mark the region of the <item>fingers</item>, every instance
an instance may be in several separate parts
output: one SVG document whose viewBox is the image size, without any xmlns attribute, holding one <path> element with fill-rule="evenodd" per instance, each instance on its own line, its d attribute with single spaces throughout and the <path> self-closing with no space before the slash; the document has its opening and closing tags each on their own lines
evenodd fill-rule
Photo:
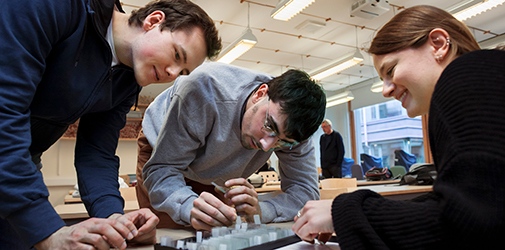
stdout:
<svg viewBox="0 0 505 250">
<path fill-rule="evenodd" d="M 249 189 L 244 189 L 241 187 L 237 188 L 233 188 L 238 190 L 230 191 L 227 193 L 227 197 L 230 197 L 230 201 L 234 206 L 238 213 L 256 214 L 260 212 L 259 209 L 259 200 L 257 194 L 253 189 L 252 193 Z"/>
<path fill-rule="evenodd" d="M 246 214 L 251 215 L 256 214 L 260 214 L 260 211 L 258 195 L 254 188 L 248 181 L 243 178 L 238 178 L 229 180 L 224 184 L 227 186 L 234 186 L 226 192 L 225 197 L 229 199 L 239 214 Z"/>
<path fill-rule="evenodd" d="M 303 237 L 298 233 L 300 233 L 300 229 L 307 223 L 307 219 L 306 221 L 307 216 L 305 217 L 301 216 L 304 214 L 304 207 L 298 211 L 294 218 L 295 223 L 292 226 L 292 230 L 301 238 Z"/>
<path fill-rule="evenodd" d="M 102 242 L 96 237 L 102 238 L 108 243 L 107 247 L 110 248 L 110 246 L 120 249 L 126 249 L 126 243 L 125 239 L 132 239 L 134 236 L 130 231 L 128 227 L 124 225 L 124 223 L 129 224 L 123 219 L 103 219 L 93 218 L 86 221 L 85 220 L 86 224 L 81 225 L 77 224 L 86 230 L 90 233 L 95 234 L 89 237 L 94 241 L 93 245 L 98 248 L 96 244 Z"/>
<path fill-rule="evenodd" d="M 134 243 L 148 245 L 157 243 L 156 242 L 156 227 L 151 229 L 149 230 L 151 231 L 145 230 L 141 233 L 139 229 L 139 234 L 131 240 L 128 242 Z"/>
<path fill-rule="evenodd" d="M 208 230 L 212 227 L 219 226 L 230 226 L 235 220 L 237 216 L 235 209 L 225 204 L 220 200 L 213 195 L 206 192 L 202 192 L 199 197 L 193 203 L 193 207 L 191 211 L 191 222 L 192 226 L 196 228 Z"/>
<path fill-rule="evenodd" d="M 113 224 L 115 224 L 112 220 L 92 218 L 80 223 L 74 225 L 70 227 L 64 227 L 52 235 L 51 246 L 47 249 L 59 248 L 63 246 L 72 246 L 71 249 L 110 249 L 111 246 L 118 249 L 125 249 L 127 245 L 123 236 L 117 232 Z"/>
<path fill-rule="evenodd" d="M 102 246 L 96 246 L 96 244 L 93 244 L 95 249 L 109 249 L 112 247 L 115 249 L 125 249 L 127 246 L 126 240 L 123 239 L 119 246 L 118 247 L 118 243 L 115 243 L 107 238 L 105 235 L 102 235 L 102 237 L 105 241 L 107 243 Z"/>
<path fill-rule="evenodd" d="M 247 181 L 246 179 L 242 178 L 233 178 L 235 179 L 231 179 L 225 182 L 225 186 L 229 188 L 231 188 L 237 186 L 243 186 L 247 187 L 251 189 L 254 189 L 254 186 Z"/>
<path fill-rule="evenodd" d="M 292 229 L 301 239 L 310 242 L 314 242 L 315 239 L 319 239 L 321 237 L 320 241 L 325 242 L 329 239 L 334 231 L 332 221 L 331 212 L 331 208 L 332 200 L 320 200 L 318 201 L 308 201 L 305 205 L 294 218 L 295 223 L 293 224 Z"/>
<path fill-rule="evenodd" d="M 209 230 L 214 227 L 223 226 L 229 226 L 231 225 L 233 220 L 226 220 L 226 217 L 221 214 L 220 212 L 212 215 L 210 215 L 203 211 L 195 208 L 192 208 L 191 213 L 191 224 L 195 229 L 200 230 Z"/>
<path fill-rule="evenodd" d="M 123 239 L 130 240 L 134 238 L 138 233 L 137 228 L 129 216 L 118 214 L 114 214 L 110 216 L 109 216 L 108 220 L 109 220 L 111 224 L 114 228 L 123 238 Z"/>
<path fill-rule="evenodd" d="M 299 236 L 302 240 L 313 243 L 315 238 L 316 238 L 319 233 L 317 229 L 313 228 L 313 226 L 309 224 L 308 225 L 308 221 L 305 216 L 304 218 L 303 216 L 299 217 L 295 216 L 296 220 L 292 227 L 293 232 Z"/>
<path fill-rule="evenodd" d="M 107 219 L 92 218 L 69 227 L 63 227 L 44 240 L 36 244 L 37 249 L 109 249 L 112 247 L 118 249 L 127 249 L 126 239 L 130 240 L 139 234 L 139 239 L 149 243 L 154 243 L 156 239 L 155 236 L 155 227 L 159 219 L 149 211 L 141 211 L 136 213 L 125 215 L 116 214 L 112 215 Z M 133 222 L 143 224 L 142 234 L 138 233 Z"/>
<path fill-rule="evenodd" d="M 133 223 L 139 232 L 139 233 L 144 230 L 146 230 L 150 231 L 150 229 L 155 228 L 158 223 L 159 223 L 159 219 L 150 209 L 146 208 L 143 208 L 138 210 L 130 212 L 124 215 L 125 219 L 126 218 Z"/>
<path fill-rule="evenodd" d="M 131 241 L 136 243 L 147 244 L 152 244 L 156 243 L 156 227 L 159 222 L 159 218 L 148 208 L 143 208 L 123 215 L 130 220 L 136 226 L 138 233 Z"/>
<path fill-rule="evenodd" d="M 193 209 L 191 212 L 191 219 L 190 223 L 192 227 L 196 230 L 211 231 L 211 230 L 213 226 L 210 225 L 202 221 L 198 216 L 199 215 L 194 214 Z"/>
</svg>

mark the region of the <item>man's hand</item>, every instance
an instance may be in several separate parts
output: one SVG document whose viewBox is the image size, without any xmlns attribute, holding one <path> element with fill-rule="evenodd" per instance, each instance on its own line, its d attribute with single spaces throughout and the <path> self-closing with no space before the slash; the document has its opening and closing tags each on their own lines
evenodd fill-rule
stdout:
<svg viewBox="0 0 505 250">
<path fill-rule="evenodd" d="M 246 179 L 242 178 L 234 178 L 236 179 L 231 179 L 225 182 L 225 186 L 229 188 L 224 197 L 230 201 L 229 205 L 233 205 L 239 215 L 246 215 L 248 222 L 253 222 L 253 216 L 256 214 L 261 215 L 261 212 L 259 204 L 258 195 L 253 186 Z"/>
<path fill-rule="evenodd" d="M 229 206 L 224 203 L 219 199 L 213 195 L 207 192 L 202 192 L 198 198 L 193 201 L 193 207 L 191 210 L 191 225 L 194 229 L 199 230 L 205 230 L 210 231 L 212 227 L 223 226 L 228 226 L 232 225 L 235 221 L 237 217 L 236 211 L 233 207 Z"/>
<path fill-rule="evenodd" d="M 108 218 L 114 219 L 126 225 L 129 221 L 134 224 L 137 230 L 137 234 L 134 238 L 128 241 L 137 244 L 156 244 L 156 226 L 159 222 L 159 218 L 148 208 L 144 208 L 138 210 L 127 213 L 125 215 L 117 214 L 112 215 Z"/>
<path fill-rule="evenodd" d="M 92 218 L 74 225 L 63 227 L 42 241 L 36 244 L 35 248 L 39 250 L 46 249 L 108 249 L 112 248 L 125 249 L 127 245 L 125 240 L 131 240 L 138 234 L 134 224 L 130 222 L 125 224 L 114 219 L 108 219 Z"/>
</svg>

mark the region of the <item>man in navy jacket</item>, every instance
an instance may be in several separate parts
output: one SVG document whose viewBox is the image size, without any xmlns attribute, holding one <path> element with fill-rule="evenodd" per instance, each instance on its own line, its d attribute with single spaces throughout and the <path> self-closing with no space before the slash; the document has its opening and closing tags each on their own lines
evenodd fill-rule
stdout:
<svg viewBox="0 0 505 250">
<path fill-rule="evenodd" d="M 204 61 L 206 57 L 212 58 L 220 51 L 221 45 L 214 23 L 201 8 L 186 0 L 166 0 L 150 3 L 129 15 L 124 13 L 119 2 L 114 0 L 74 0 L 70 1 L 36 0 L 2 1 L 2 14 L 0 20 L 0 141 L 0 249 L 15 249 L 35 247 L 41 249 L 94 247 L 98 249 L 108 249 L 112 246 L 121 249 L 126 247 L 125 239 L 152 243 L 155 239 L 155 226 L 159 219 L 148 210 L 144 209 L 123 215 L 124 202 L 118 190 L 119 159 L 115 154 L 120 131 L 126 123 L 126 114 L 135 103 L 142 86 L 173 81 L 179 75 L 188 74 Z M 40 171 L 42 153 L 58 140 L 68 127 L 79 119 L 75 153 L 75 165 L 82 199 L 92 219 L 67 227 L 48 201 L 48 193 Z"/>
</svg>

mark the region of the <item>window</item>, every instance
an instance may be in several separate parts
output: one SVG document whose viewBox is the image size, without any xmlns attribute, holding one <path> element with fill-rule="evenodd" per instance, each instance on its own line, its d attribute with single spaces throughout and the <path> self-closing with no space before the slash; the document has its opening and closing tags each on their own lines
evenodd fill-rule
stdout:
<svg viewBox="0 0 505 250">
<path fill-rule="evenodd" d="M 403 150 L 407 153 L 415 155 L 416 162 L 424 162 L 424 146 L 421 117 L 409 118 L 405 110 L 401 105 L 401 103 L 395 100 L 391 100 L 386 102 L 361 108 L 354 111 L 357 146 L 357 155 L 366 154 L 381 158 L 383 167 L 388 167 L 396 165 L 395 158 L 395 150 Z"/>
</svg>

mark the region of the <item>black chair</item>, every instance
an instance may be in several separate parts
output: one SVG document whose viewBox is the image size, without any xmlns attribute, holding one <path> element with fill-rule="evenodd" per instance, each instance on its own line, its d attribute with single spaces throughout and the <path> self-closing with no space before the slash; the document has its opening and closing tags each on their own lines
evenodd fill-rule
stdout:
<svg viewBox="0 0 505 250">
<path fill-rule="evenodd" d="M 366 154 L 360 154 L 361 164 L 362 167 L 364 172 L 366 173 L 366 171 L 367 171 L 374 167 L 374 166 L 378 168 L 382 168 L 383 166 L 382 162 L 382 158 Z"/>
<path fill-rule="evenodd" d="M 363 170 L 361 166 L 362 165 L 357 164 L 353 164 L 351 167 L 351 176 L 352 178 L 356 178 L 358 180 L 363 180 L 365 179 Z"/>
<path fill-rule="evenodd" d="M 405 167 L 406 171 L 408 172 L 410 167 L 417 162 L 416 156 L 407 152 L 403 150 L 396 150 L 394 151 L 395 157 L 395 164 L 393 165 L 397 165 Z"/>
</svg>

